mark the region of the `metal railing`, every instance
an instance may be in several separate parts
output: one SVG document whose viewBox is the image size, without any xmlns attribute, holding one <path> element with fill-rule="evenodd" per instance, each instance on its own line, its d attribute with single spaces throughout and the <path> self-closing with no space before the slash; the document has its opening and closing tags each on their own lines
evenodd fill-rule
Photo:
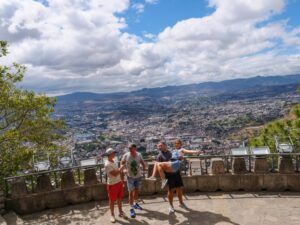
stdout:
<svg viewBox="0 0 300 225">
<path fill-rule="evenodd" d="M 58 188 L 60 187 L 61 179 L 60 179 L 63 172 L 70 171 L 72 171 L 74 176 L 75 183 L 80 185 L 83 184 L 83 173 L 84 169 L 92 168 L 96 170 L 96 174 L 101 183 L 105 181 L 106 181 L 106 175 L 104 171 L 104 163 L 100 163 L 95 165 L 89 166 L 75 166 L 68 168 L 57 169 L 45 171 L 38 172 L 26 173 L 19 175 L 15 176 L 7 177 L 4 179 L 5 185 L 5 195 L 7 196 L 9 195 L 11 190 L 10 186 L 10 182 L 21 178 L 25 179 L 26 185 L 30 193 L 34 193 L 36 188 L 37 180 L 37 176 L 47 175 L 49 176 L 51 183 L 52 187 Z"/>
<path fill-rule="evenodd" d="M 248 154 L 239 156 L 237 155 L 207 155 L 193 156 L 185 157 L 185 159 L 198 159 L 199 161 L 199 168 L 201 172 L 201 174 L 208 174 L 209 168 L 211 164 L 211 159 L 216 158 L 221 158 L 223 161 L 225 166 L 226 172 L 230 172 L 232 170 L 231 166 L 232 164 L 232 160 L 235 158 L 243 158 L 245 159 L 247 171 L 250 173 L 253 172 L 254 167 L 253 169 L 255 159 L 260 158 L 267 158 L 270 170 L 269 172 L 278 172 L 278 162 L 280 157 L 291 157 L 293 161 L 293 164 L 295 168 L 295 172 L 299 172 L 300 153 L 270 153 L 270 154 L 263 156 L 262 155 Z M 191 164 L 190 164 L 188 169 L 190 170 L 191 168 Z M 187 170 L 182 172 L 187 173 Z M 195 161 L 192 163 L 196 163 Z"/>
<path fill-rule="evenodd" d="M 11 191 L 11 186 L 10 188 L 11 181 L 21 178 L 25 179 L 27 189 L 29 193 L 35 193 L 37 182 L 37 177 L 43 175 L 47 175 L 50 177 L 51 185 L 56 188 L 60 188 L 61 181 L 61 177 L 62 173 L 72 170 L 75 182 L 75 183 L 80 185 L 83 184 L 84 176 L 83 174 L 85 169 L 90 168 L 94 168 L 98 179 L 101 183 L 105 183 L 107 180 L 106 174 L 104 170 L 104 163 L 100 163 L 92 166 L 74 166 L 69 168 L 57 169 L 46 171 L 28 173 L 16 176 L 6 177 L 5 180 L 5 195 L 8 196 Z M 209 169 L 211 165 L 211 160 L 215 158 L 220 158 L 223 160 L 225 167 L 225 172 L 229 173 L 232 169 L 231 167 L 233 158 L 244 158 L 246 163 L 246 168 L 249 173 L 253 172 L 254 159 L 263 157 L 260 155 L 249 154 L 247 155 L 238 156 L 234 155 L 205 155 L 193 156 L 185 157 L 186 160 L 195 159 L 192 163 L 188 163 L 188 165 L 182 172 L 186 175 L 189 171 L 196 170 L 200 170 L 201 175 L 209 174 Z M 282 154 L 276 153 L 272 153 L 265 156 L 267 158 L 270 172 L 278 172 L 278 162 L 280 157 L 291 157 L 293 161 L 295 172 L 299 172 L 299 165 L 300 153 L 288 153 Z M 142 175 L 145 179 L 147 171 L 143 171 Z M 194 165 L 199 163 L 198 168 L 197 166 L 192 168 L 192 164 Z M 150 160 L 145 159 L 146 162 Z"/>
</svg>

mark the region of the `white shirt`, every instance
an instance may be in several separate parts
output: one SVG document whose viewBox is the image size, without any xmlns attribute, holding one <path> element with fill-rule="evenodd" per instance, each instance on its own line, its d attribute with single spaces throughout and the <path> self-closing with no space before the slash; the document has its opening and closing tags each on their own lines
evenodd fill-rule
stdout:
<svg viewBox="0 0 300 225">
<path fill-rule="evenodd" d="M 112 162 L 111 163 L 108 159 L 105 163 L 105 170 L 107 174 L 107 183 L 108 185 L 112 185 L 117 183 L 121 181 L 120 174 L 119 174 L 116 176 L 111 175 L 110 172 L 114 170 L 118 170 L 118 165 L 116 163 Z"/>
</svg>

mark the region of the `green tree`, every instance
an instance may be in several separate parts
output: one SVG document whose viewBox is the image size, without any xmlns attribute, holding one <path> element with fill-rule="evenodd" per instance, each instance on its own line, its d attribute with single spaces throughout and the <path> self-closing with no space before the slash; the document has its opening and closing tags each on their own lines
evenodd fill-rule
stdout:
<svg viewBox="0 0 300 225">
<path fill-rule="evenodd" d="M 35 94 L 34 92 L 18 88 L 17 84 L 22 81 L 24 75 L 26 70 L 24 66 L 15 63 L 10 66 L 0 65 L 0 184 L 3 184 L 4 177 L 16 174 L 20 170 L 32 168 L 31 163 L 33 154 L 38 153 L 50 154 L 55 154 L 59 148 L 57 144 L 62 137 L 58 131 L 63 128 L 63 122 L 51 119 L 50 115 L 54 111 L 55 99 L 42 95 Z M 8 54 L 6 41 L 0 41 L 0 58 Z"/>
<path fill-rule="evenodd" d="M 259 136 L 250 139 L 249 142 L 250 146 L 257 146 L 268 145 L 272 152 L 276 152 L 275 145 L 275 141 L 274 137 L 277 136 L 281 142 L 289 142 L 291 137 L 296 152 L 300 152 L 300 144 L 299 140 L 300 134 L 300 104 L 297 104 L 292 107 L 290 111 L 290 115 L 286 118 L 276 120 L 268 123 L 264 126 L 260 132 Z"/>
</svg>

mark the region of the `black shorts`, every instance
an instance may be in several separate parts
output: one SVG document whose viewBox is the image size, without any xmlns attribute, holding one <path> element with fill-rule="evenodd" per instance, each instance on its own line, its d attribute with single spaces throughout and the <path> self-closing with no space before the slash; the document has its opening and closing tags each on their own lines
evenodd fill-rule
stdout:
<svg viewBox="0 0 300 225">
<path fill-rule="evenodd" d="M 180 171 L 179 171 L 175 173 L 165 173 L 166 180 L 167 178 L 168 180 L 168 184 L 167 182 L 169 189 L 179 188 L 177 187 L 183 187 L 183 182 L 181 176 Z"/>
</svg>

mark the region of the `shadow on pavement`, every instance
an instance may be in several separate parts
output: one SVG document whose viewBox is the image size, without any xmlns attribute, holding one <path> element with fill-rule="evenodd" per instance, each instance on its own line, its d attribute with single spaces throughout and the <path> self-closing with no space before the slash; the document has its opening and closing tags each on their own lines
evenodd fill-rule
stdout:
<svg viewBox="0 0 300 225">
<path fill-rule="evenodd" d="M 129 224 L 144 225 L 161 224 L 165 224 L 168 220 L 168 224 L 175 225 L 175 224 L 186 225 L 190 225 L 192 224 L 197 225 L 201 224 L 202 225 L 209 225 L 227 222 L 225 223 L 236 225 L 240 225 L 232 221 L 227 217 L 226 217 L 221 214 L 214 213 L 206 211 L 197 211 L 192 209 L 184 210 L 176 210 L 176 213 L 172 214 L 168 214 L 157 211 L 147 209 L 143 209 L 143 213 L 137 215 L 137 219 L 130 219 L 127 221 L 123 221 L 117 220 L 117 224 L 122 224 L 124 225 Z M 177 217 L 178 214 L 182 214 L 186 220 L 180 221 Z"/>
<path fill-rule="evenodd" d="M 168 214 L 157 211 L 155 211 L 147 209 L 144 208 L 141 214 L 138 213 L 136 218 L 134 219 L 130 219 L 126 221 L 117 219 L 117 224 L 124 224 L 122 225 L 129 224 L 140 225 L 161 224 L 165 224 L 166 221 L 169 221 L 169 224 L 175 224 L 179 223 L 179 220 L 177 219 L 175 214 L 169 215 Z"/>
<path fill-rule="evenodd" d="M 184 225 L 198 224 L 205 225 L 209 225 L 216 224 L 222 222 L 227 222 L 228 224 L 239 225 L 239 224 L 234 222 L 229 219 L 231 218 L 226 217 L 221 214 L 214 213 L 206 211 L 198 211 L 188 208 L 190 209 L 188 209 L 184 211 L 180 210 L 176 210 L 176 212 L 181 214 L 187 219 L 179 224 Z"/>
<path fill-rule="evenodd" d="M 41 212 L 23 216 L 23 219 L 26 224 L 34 225 L 35 224 L 41 225 L 68 224 L 74 223 L 79 224 L 84 224 L 94 220 L 105 214 L 109 209 L 106 207 L 100 207 L 98 202 L 89 202 L 91 203 L 86 203 L 74 205 L 67 206 L 63 208 L 51 209 Z M 39 218 L 38 220 L 35 218 Z"/>
</svg>

